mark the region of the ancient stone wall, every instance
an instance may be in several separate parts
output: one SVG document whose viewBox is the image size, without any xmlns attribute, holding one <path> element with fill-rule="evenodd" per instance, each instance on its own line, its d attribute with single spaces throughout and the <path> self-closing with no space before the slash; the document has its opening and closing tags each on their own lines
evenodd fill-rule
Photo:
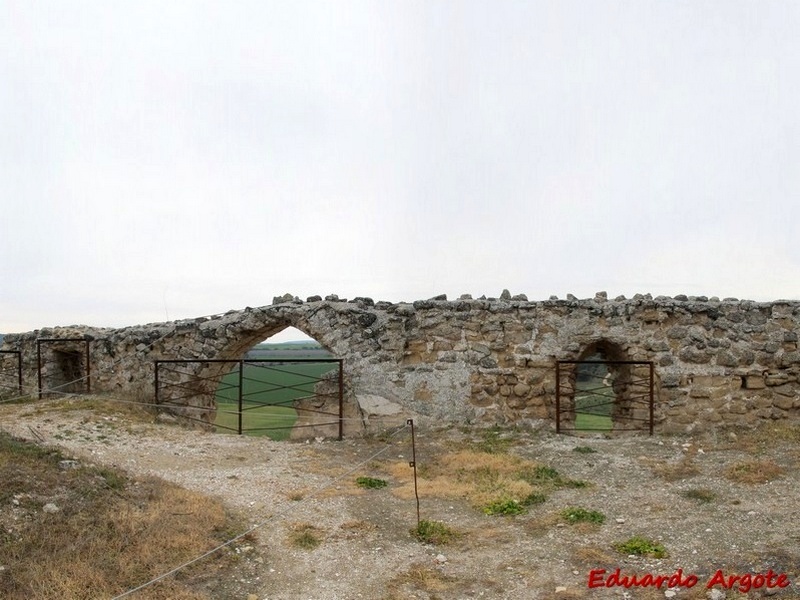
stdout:
<svg viewBox="0 0 800 600">
<path fill-rule="evenodd" d="M 602 293 L 591 299 L 556 299 L 534 302 L 505 292 L 499 299 L 438 298 L 410 303 L 374 302 L 368 298 L 345 299 L 313 297 L 304 302 L 290 296 L 277 299 L 273 305 L 234 311 L 218 316 L 116 329 L 62 327 L 6 336 L 3 348 L 23 350 L 25 387 L 36 388 L 36 338 L 90 338 L 92 390 L 153 397 L 154 359 L 238 359 L 256 343 L 291 325 L 307 333 L 344 362 L 348 414 L 360 414 L 367 425 L 412 417 L 434 421 L 501 423 L 521 423 L 555 419 L 556 361 L 583 359 L 600 349 L 608 359 L 655 362 L 655 430 L 669 432 L 705 429 L 722 425 L 745 426 L 767 419 L 797 419 L 800 415 L 798 331 L 800 327 L 800 301 L 753 302 L 731 299 L 639 296 L 610 300 Z M 213 418 L 213 395 L 200 390 L 190 403 L 209 408 L 208 418 Z M 201 375 L 214 374 L 214 365 L 197 366 Z"/>
</svg>

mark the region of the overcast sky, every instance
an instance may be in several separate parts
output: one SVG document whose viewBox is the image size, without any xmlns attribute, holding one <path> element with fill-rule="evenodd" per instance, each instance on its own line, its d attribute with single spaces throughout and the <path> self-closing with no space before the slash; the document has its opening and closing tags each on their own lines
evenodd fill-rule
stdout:
<svg viewBox="0 0 800 600">
<path fill-rule="evenodd" d="M 800 298 L 800 1 L 569 1 L 183 2 L 0 1 L 0 333 L 71 324 L 120 326 L 193 317 L 271 303 L 276 294 L 359 296 L 396 301 L 422 299 L 443 293 L 497 296 L 505 288 L 538 301 L 553 295 L 685 294 L 756 299 Z"/>
</svg>

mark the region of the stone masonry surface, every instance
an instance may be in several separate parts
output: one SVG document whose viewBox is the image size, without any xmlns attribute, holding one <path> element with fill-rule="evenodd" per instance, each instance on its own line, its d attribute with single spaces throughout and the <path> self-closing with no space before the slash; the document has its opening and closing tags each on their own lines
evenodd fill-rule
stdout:
<svg viewBox="0 0 800 600">
<path fill-rule="evenodd" d="M 575 298 L 528 301 L 524 295 L 511 296 L 505 289 L 499 298 L 439 297 L 415 302 L 375 302 L 369 298 L 309 297 L 305 302 L 287 293 L 268 306 L 238 310 L 215 316 L 114 329 L 77 326 L 50 328 L 5 336 L 2 349 L 22 351 L 24 384 L 27 389 L 37 389 L 37 339 L 90 339 L 91 390 L 152 399 L 155 359 L 239 359 L 255 344 L 291 325 L 306 333 L 344 362 L 347 414 L 361 416 L 356 430 L 413 417 L 421 420 L 499 424 L 533 424 L 555 420 L 556 360 L 582 360 L 600 351 L 607 360 L 654 362 L 655 430 L 666 432 L 694 432 L 722 426 L 751 426 L 768 419 L 797 419 L 800 414 L 798 331 L 800 327 L 800 302 L 783 300 L 769 302 L 682 296 L 652 298 L 649 294 L 610 300 L 602 291 L 589 300 Z M 184 399 L 185 404 L 205 408 L 204 419 L 213 420 L 215 382 L 225 369 L 214 363 L 195 363 L 194 393 Z M 83 352 L 80 342 L 49 343 L 46 351 L 68 357 Z M 77 359 L 70 368 L 81 370 Z"/>
</svg>

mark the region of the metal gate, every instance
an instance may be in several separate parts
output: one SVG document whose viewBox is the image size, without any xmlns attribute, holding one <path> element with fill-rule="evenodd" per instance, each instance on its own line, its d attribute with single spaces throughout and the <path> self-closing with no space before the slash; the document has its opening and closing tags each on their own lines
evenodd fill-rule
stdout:
<svg viewBox="0 0 800 600">
<path fill-rule="evenodd" d="M 314 359 L 177 360 L 155 360 L 155 403 L 159 408 L 170 409 L 185 418 L 208 424 L 199 412 L 216 412 L 215 429 L 254 434 L 299 428 L 332 428 L 339 440 L 343 435 L 343 380 L 342 359 Z"/>
<path fill-rule="evenodd" d="M 23 385 L 22 382 L 22 357 L 20 351 L 4 350 L 0 350 L 0 398 L 16 395 L 22 396 Z"/>
<path fill-rule="evenodd" d="M 556 362 L 556 429 L 557 433 L 584 431 L 611 432 L 634 431 L 648 431 L 652 436 L 654 420 L 654 364 L 649 361 L 562 360 Z"/>
</svg>

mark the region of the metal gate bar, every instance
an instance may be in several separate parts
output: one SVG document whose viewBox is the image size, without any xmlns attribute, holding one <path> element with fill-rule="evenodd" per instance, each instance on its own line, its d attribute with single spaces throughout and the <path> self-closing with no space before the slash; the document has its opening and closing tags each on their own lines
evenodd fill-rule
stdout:
<svg viewBox="0 0 800 600">
<path fill-rule="evenodd" d="M 243 419 L 246 412 L 272 406 L 292 408 L 296 411 L 330 416 L 333 420 L 293 426 L 296 428 L 338 425 L 338 440 L 343 438 L 343 359 L 304 358 L 291 359 L 281 358 L 277 359 L 252 359 L 230 360 L 221 359 L 189 360 L 176 359 L 155 361 L 155 404 L 162 407 L 185 408 L 192 406 L 189 402 L 179 402 L 198 395 L 198 388 L 207 385 L 214 388 L 213 394 L 215 398 L 223 391 L 235 390 L 235 400 L 237 404 L 237 429 L 215 424 L 219 428 L 235 431 L 239 434 L 246 432 L 263 432 L 288 428 L 279 426 L 244 428 Z M 322 381 L 324 375 L 311 375 L 279 367 L 294 364 L 317 364 L 322 363 L 338 364 L 338 393 L 323 394 L 319 393 L 308 394 L 308 385 Z M 181 370 L 180 366 L 203 365 L 208 364 L 229 364 L 237 367 L 236 385 L 225 382 L 225 376 L 234 373 L 234 369 L 222 374 L 218 373 L 208 376 L 200 376 L 195 373 L 200 369 Z M 288 385 L 245 376 L 245 366 L 268 369 L 276 373 L 301 379 Z M 315 398 L 338 400 L 338 411 L 334 412 L 298 407 L 295 402 Z M 287 391 L 294 394 L 307 394 L 271 402 L 262 400 L 259 396 Z M 245 393 L 245 384 L 250 381 L 256 381 L 268 387 L 255 392 Z M 182 415 L 187 419 L 208 424 L 197 417 Z M 177 382 L 166 382 L 170 377 Z M 201 393 L 212 393 L 207 390 Z"/>
<path fill-rule="evenodd" d="M 646 387 L 648 391 L 640 393 L 630 393 L 623 399 L 617 398 L 616 393 L 612 396 L 602 393 L 597 395 L 610 400 L 590 405 L 590 408 L 613 406 L 621 400 L 625 402 L 628 408 L 647 404 L 647 418 L 631 416 L 616 419 L 616 421 L 629 421 L 635 423 L 647 423 L 647 430 L 651 436 L 654 430 L 654 363 L 650 361 L 615 361 L 593 360 L 557 360 L 556 365 L 556 396 L 555 400 L 556 432 L 569 431 L 579 431 L 575 427 L 565 428 L 562 424 L 562 414 L 578 414 L 576 403 L 577 389 L 577 373 L 575 369 L 571 369 L 566 373 L 567 379 L 564 385 L 564 378 L 565 372 L 561 365 L 601 364 L 607 366 L 623 365 L 648 367 L 648 377 L 632 378 L 626 383 L 626 387 Z M 617 426 L 612 411 L 612 431 L 638 431 L 642 428 L 622 428 Z M 566 391 L 566 397 L 572 397 L 572 407 L 563 407 L 562 397 Z M 583 389 L 582 392 L 594 392 L 608 389 L 608 385 L 603 385 L 596 388 Z M 591 429 L 580 429 L 587 432 Z"/>
</svg>

